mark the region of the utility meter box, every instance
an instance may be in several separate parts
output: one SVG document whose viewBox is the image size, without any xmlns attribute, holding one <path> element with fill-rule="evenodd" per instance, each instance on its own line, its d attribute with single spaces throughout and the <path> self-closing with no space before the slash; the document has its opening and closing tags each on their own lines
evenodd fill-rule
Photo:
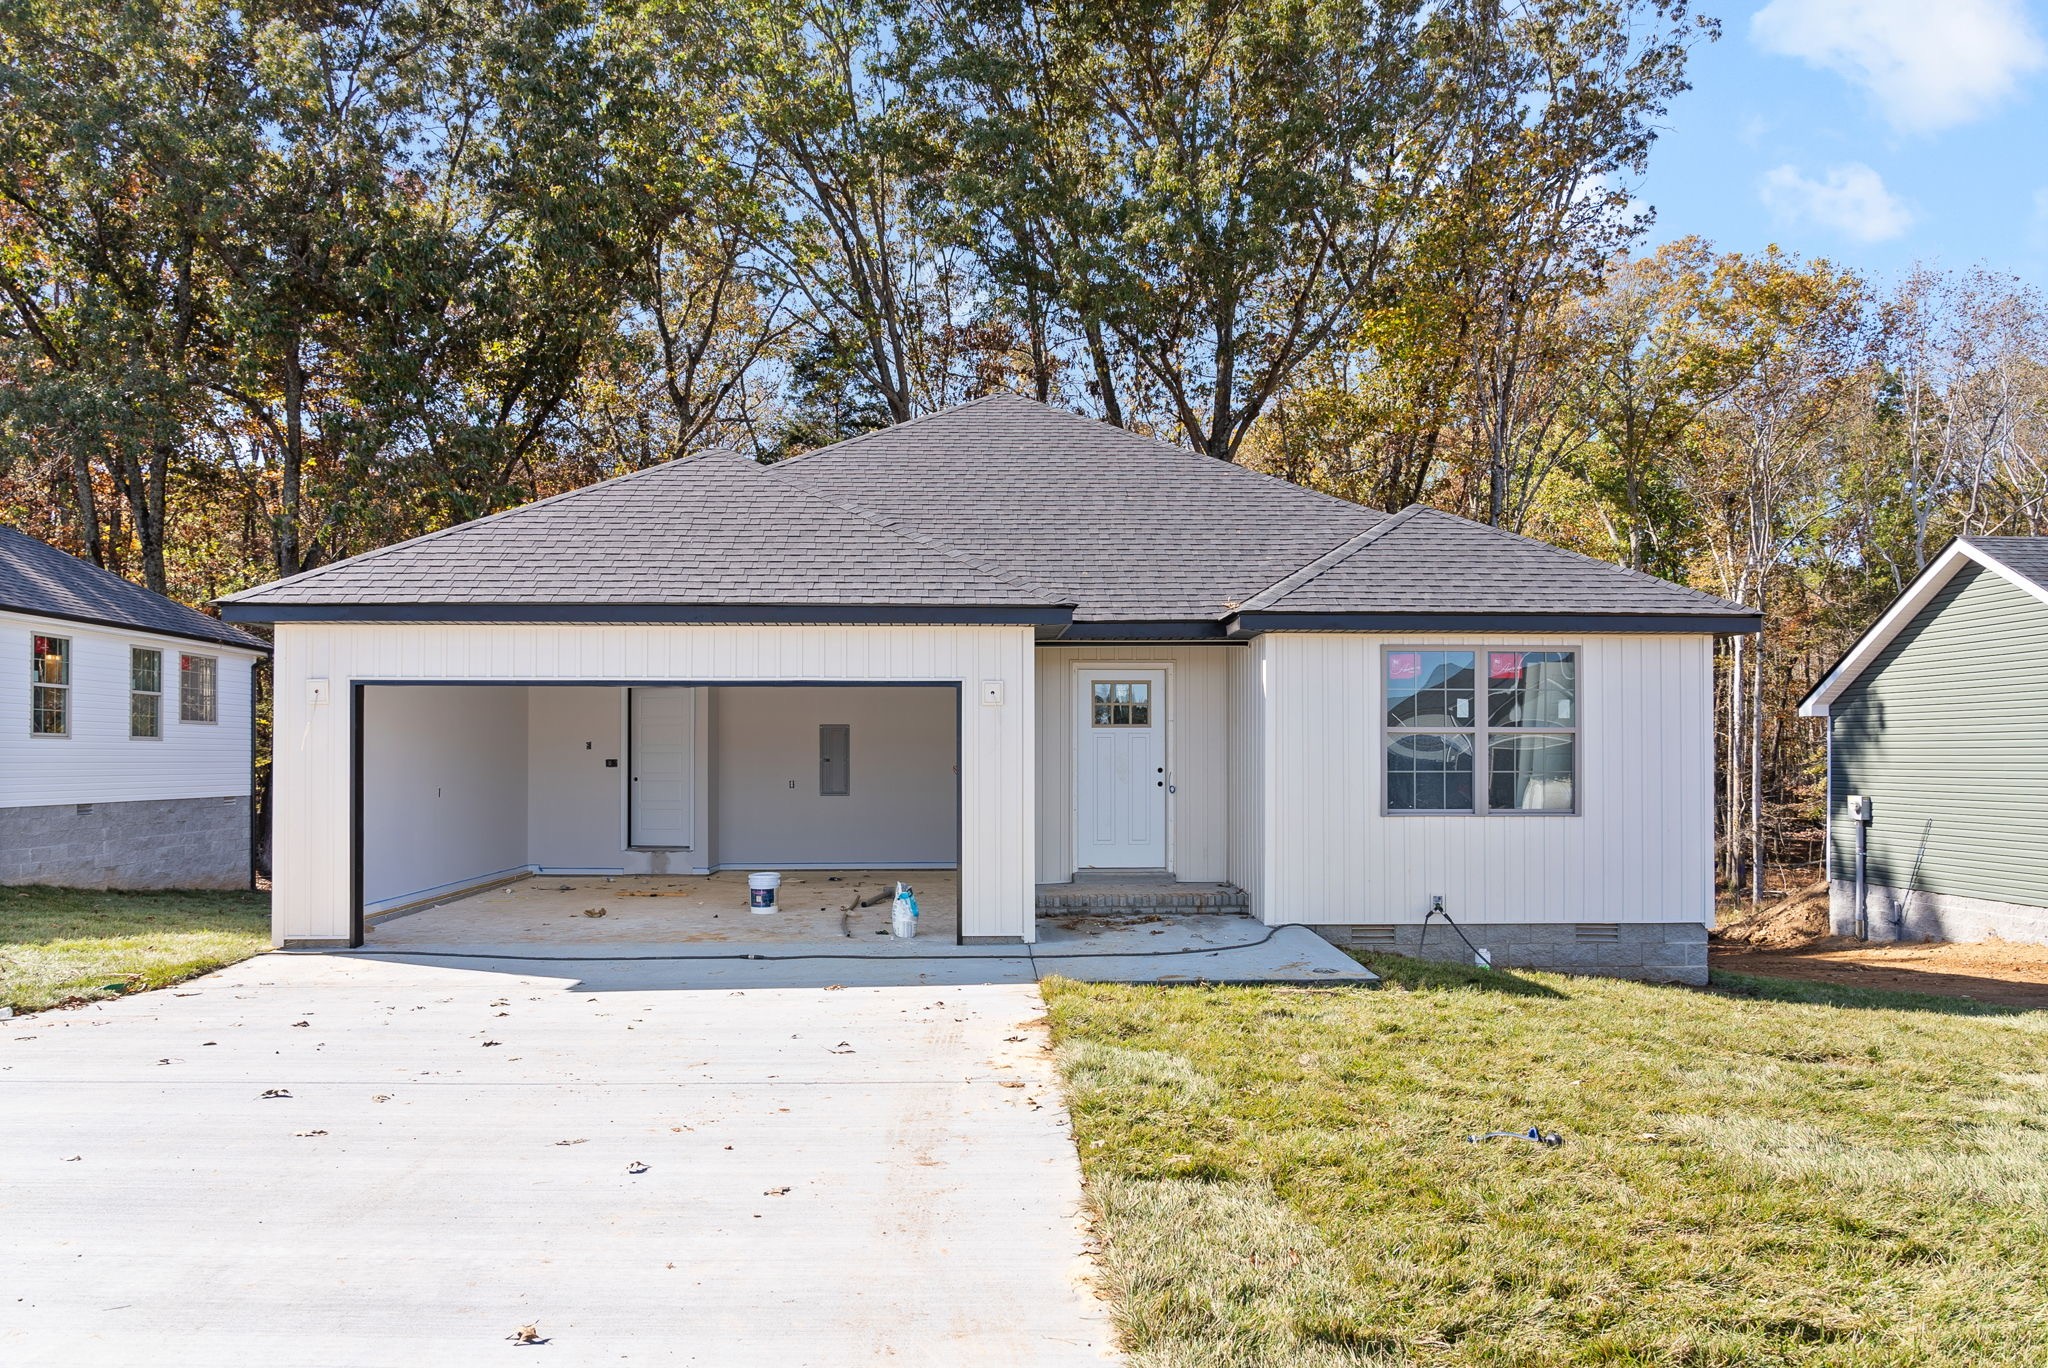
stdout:
<svg viewBox="0 0 2048 1368">
<path fill-rule="evenodd" d="M 1849 818 L 1856 823 L 1869 824 L 1872 819 L 1872 804 L 1868 797 L 1861 795 L 1850 795 L 1847 800 Z"/>
</svg>

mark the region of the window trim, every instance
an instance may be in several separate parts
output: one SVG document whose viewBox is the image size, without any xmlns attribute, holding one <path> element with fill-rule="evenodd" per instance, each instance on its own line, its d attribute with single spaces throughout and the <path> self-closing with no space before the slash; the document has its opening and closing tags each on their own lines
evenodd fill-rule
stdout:
<svg viewBox="0 0 2048 1368">
<path fill-rule="evenodd" d="M 1585 725 L 1583 705 L 1586 654 L 1580 642 L 1525 644 L 1511 641 L 1482 644 L 1469 639 L 1429 644 L 1383 643 L 1378 655 L 1375 689 L 1379 744 L 1375 757 L 1380 816 L 1391 818 L 1576 818 L 1584 815 L 1582 776 L 1585 771 Z M 1388 662 L 1395 652 L 1467 652 L 1475 656 L 1474 719 L 1472 728 L 1400 728 L 1388 724 Z M 1571 727 L 1493 727 L 1490 722 L 1486 665 L 1487 653 L 1504 651 L 1568 653 L 1574 658 L 1573 721 Z M 1474 741 L 1474 803 L 1471 809 L 1397 809 L 1390 806 L 1386 751 L 1393 738 L 1402 735 L 1469 735 Z M 1573 740 L 1572 806 L 1566 809 L 1493 807 L 1489 803 L 1491 776 L 1491 741 L 1499 736 L 1564 736 Z"/>
<path fill-rule="evenodd" d="M 179 651 L 179 724 L 184 725 L 218 725 L 220 708 L 220 657 L 216 655 L 207 655 L 195 652 Z M 207 660 L 211 666 L 211 686 L 209 691 L 212 716 L 205 718 L 194 718 L 186 715 L 185 688 L 187 674 L 186 661 Z"/>
<path fill-rule="evenodd" d="M 38 631 L 31 627 L 29 634 L 30 655 L 29 666 L 29 734 L 32 738 L 67 739 L 73 735 L 75 721 L 72 694 L 72 676 L 75 663 L 73 638 L 45 631 Z M 38 638 L 63 644 L 64 683 L 52 684 L 37 680 L 39 658 L 35 649 Z M 43 689 L 57 690 L 61 695 L 63 727 L 56 731 L 45 731 L 37 727 L 37 693 Z"/>
<path fill-rule="evenodd" d="M 163 705 L 163 651 L 161 647 L 135 645 L 130 643 L 130 687 L 129 740 L 162 741 L 164 730 Z M 146 651 L 156 656 L 157 689 L 153 692 L 135 688 L 135 656 Z M 153 697 L 156 701 L 156 730 L 148 735 L 135 731 L 135 701 L 141 697 Z"/>
</svg>

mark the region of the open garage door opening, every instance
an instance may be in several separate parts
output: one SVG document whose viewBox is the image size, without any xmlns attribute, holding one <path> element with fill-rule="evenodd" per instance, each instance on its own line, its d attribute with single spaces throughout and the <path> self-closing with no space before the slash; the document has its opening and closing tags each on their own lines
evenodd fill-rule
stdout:
<svg viewBox="0 0 2048 1368">
<path fill-rule="evenodd" d="M 890 909 L 874 897 L 900 879 L 913 883 L 924 911 L 919 933 L 957 940 L 960 848 L 960 690 L 957 684 L 482 684 L 452 683 L 359 684 L 354 692 L 354 944 L 397 945 L 429 933 L 436 942 L 588 944 L 835 935 L 872 936 Z M 782 875 L 775 918 L 749 912 L 747 875 L 765 870 Z"/>
</svg>

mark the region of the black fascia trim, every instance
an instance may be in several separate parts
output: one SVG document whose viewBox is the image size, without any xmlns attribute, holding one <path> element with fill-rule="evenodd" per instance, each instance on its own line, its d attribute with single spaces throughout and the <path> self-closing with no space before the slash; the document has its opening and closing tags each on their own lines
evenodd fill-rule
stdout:
<svg viewBox="0 0 2048 1368">
<path fill-rule="evenodd" d="M 1236 615 L 1228 625 L 1232 636 L 1243 637 L 1271 631 L 1460 633 L 1483 632 L 1577 633 L 1583 632 L 1748 635 L 1762 630 L 1760 614 L 1430 613 L 1291 613 L 1262 611 Z"/>
<path fill-rule="evenodd" d="M 0 603 L 0 610 L 32 617 L 39 617 L 114 630 L 146 633 L 269 655 L 272 648 L 259 639 L 240 634 L 233 636 L 211 635 L 194 630 L 182 630 L 159 626 L 152 626 L 96 616 Z"/>
<path fill-rule="evenodd" d="M 223 618 L 235 622 L 294 623 L 340 622 L 675 625 L 680 624 L 737 625 L 765 624 L 944 625 L 1063 625 L 1071 621 L 1071 606 L 871 605 L 795 605 L 559 604 L 513 603 L 295 604 L 223 603 Z"/>
<path fill-rule="evenodd" d="M 1223 622 L 1216 619 L 1186 619 L 1114 621 L 1074 621 L 1060 637 L 1065 641 L 1168 640 L 1196 640 L 1221 638 L 1226 634 Z"/>
</svg>

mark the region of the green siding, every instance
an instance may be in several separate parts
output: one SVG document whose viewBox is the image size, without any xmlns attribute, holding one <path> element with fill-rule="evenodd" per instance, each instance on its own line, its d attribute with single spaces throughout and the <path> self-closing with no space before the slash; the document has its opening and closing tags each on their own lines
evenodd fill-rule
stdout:
<svg viewBox="0 0 2048 1368">
<path fill-rule="evenodd" d="M 1875 805 L 1869 837 L 1869 879 L 1874 885 L 2048 907 L 2048 604 L 1972 563 L 1960 571 L 1832 706 L 1830 713 L 1831 875 L 1839 880 L 1854 878 L 1855 833 L 1846 811 L 1848 794 L 1867 794 Z"/>
</svg>

